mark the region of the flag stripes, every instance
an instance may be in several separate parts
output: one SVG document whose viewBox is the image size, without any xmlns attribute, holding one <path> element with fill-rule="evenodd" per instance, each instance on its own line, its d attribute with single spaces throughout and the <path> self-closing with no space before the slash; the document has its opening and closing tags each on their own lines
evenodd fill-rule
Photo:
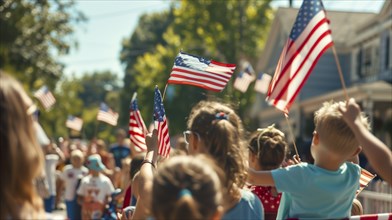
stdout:
<svg viewBox="0 0 392 220">
<path fill-rule="evenodd" d="M 200 87 L 212 91 L 219 92 L 223 90 L 230 79 L 233 73 L 235 68 L 235 64 L 226 64 L 196 56 L 180 52 L 176 58 L 169 78 L 167 82 L 169 84 L 179 84 L 190 85 Z"/>
<path fill-rule="evenodd" d="M 138 148 L 144 152 L 147 148 L 145 142 L 145 134 L 148 132 L 145 124 L 139 111 L 136 97 L 137 95 L 135 92 L 131 101 L 130 110 L 130 114 L 129 131 L 130 141 Z"/>
<path fill-rule="evenodd" d="M 289 38 L 284 47 L 277 66 L 274 77 L 267 95 L 267 100 L 277 108 L 287 114 L 291 106 L 299 92 L 310 75 L 311 72 L 324 52 L 333 45 L 331 33 L 322 4 L 317 0 L 311 0 L 303 2 Z M 314 10 L 310 10 L 311 6 Z"/>
</svg>

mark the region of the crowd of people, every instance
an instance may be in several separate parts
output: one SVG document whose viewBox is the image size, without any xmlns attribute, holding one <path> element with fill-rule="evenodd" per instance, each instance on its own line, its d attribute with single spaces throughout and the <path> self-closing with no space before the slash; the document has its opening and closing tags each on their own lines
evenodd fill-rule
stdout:
<svg viewBox="0 0 392 220">
<path fill-rule="evenodd" d="M 284 133 L 273 125 L 254 131 L 248 136 L 241 119 L 229 105 L 214 101 L 201 101 L 192 108 L 186 124 L 187 128 L 168 158 L 158 156 L 158 137 L 156 129 L 146 137 L 147 152 L 138 152 L 126 137 L 126 132 L 120 129 L 116 134 L 117 142 L 111 145 L 100 139 L 94 139 L 86 143 L 64 139 L 57 141 L 42 141 L 42 132 L 38 132 L 39 125 L 34 113 L 36 107 L 19 82 L 2 71 L 0 75 L 1 141 L 1 194 L 0 219 L 92 219 L 111 218 L 124 219 L 155 219 L 159 220 L 178 219 L 278 219 L 298 218 L 321 219 L 341 219 L 362 214 L 359 201 L 355 199 L 362 167 L 352 162 L 362 150 L 376 172 L 388 183 L 392 185 L 392 152 L 368 130 L 368 123 L 356 102 L 352 99 L 346 103 L 327 102 L 314 113 L 315 128 L 311 145 L 312 162 L 302 162 L 299 157 L 292 158 L 288 153 L 288 144 Z M 54 216 L 50 214 L 55 208 L 60 208 L 64 202 L 67 216 Z M 109 204 L 115 204 L 114 213 L 107 213 Z"/>
</svg>

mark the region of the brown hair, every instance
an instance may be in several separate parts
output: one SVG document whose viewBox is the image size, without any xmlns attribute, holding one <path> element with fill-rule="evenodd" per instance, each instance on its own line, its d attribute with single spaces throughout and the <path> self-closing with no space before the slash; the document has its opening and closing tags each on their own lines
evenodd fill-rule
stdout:
<svg viewBox="0 0 392 220">
<path fill-rule="evenodd" d="M 280 167 L 285 158 L 287 151 L 288 145 L 285 139 L 284 133 L 274 127 L 274 124 L 268 127 L 263 129 L 259 129 L 251 135 L 251 138 L 249 144 L 249 148 L 251 152 L 257 156 L 259 164 L 263 170 L 270 170 L 275 169 Z"/>
<path fill-rule="evenodd" d="M 354 134 L 350 128 L 343 119 L 342 115 L 339 111 L 339 107 L 346 104 L 342 102 L 336 103 L 338 102 L 324 102 L 322 107 L 318 110 L 315 113 L 314 121 L 315 125 L 315 129 L 317 132 L 323 145 L 336 155 L 349 156 L 359 147 L 359 143 L 356 139 Z M 362 124 L 369 129 L 369 123 L 362 112 L 360 116 Z"/>
<path fill-rule="evenodd" d="M 175 220 L 190 219 L 209 219 L 215 214 L 222 201 L 222 196 L 220 182 L 220 176 L 222 172 L 214 163 L 211 159 L 204 155 L 198 155 L 196 156 L 178 156 L 171 158 L 163 163 L 159 168 L 154 178 L 152 194 L 155 196 L 152 202 L 152 215 L 158 220 L 166 220 L 171 219 Z"/>
<path fill-rule="evenodd" d="M 36 138 L 33 125 L 33 118 L 27 111 L 33 103 L 24 90 L 21 84 L 13 78 L 6 74 L 0 71 L 0 107 L 1 111 L 0 118 L 0 131 L 1 149 L 0 160 L 1 178 L 0 197 L 2 201 L 0 205 L 0 219 L 5 219 L 9 218 L 14 219 L 39 218 L 38 215 L 43 213 L 42 204 L 42 199 L 37 195 L 33 180 L 42 172 L 43 164 L 43 152 Z"/>
<path fill-rule="evenodd" d="M 246 143 L 244 142 L 243 135 L 244 131 L 241 120 L 234 110 L 228 106 L 218 102 L 208 101 L 202 101 L 193 107 L 188 120 L 187 125 L 190 130 L 199 134 L 204 143 L 205 149 L 204 150 L 215 159 L 216 163 L 222 167 L 227 177 L 224 185 L 227 189 L 229 194 L 232 198 L 240 198 L 240 189 L 244 187 L 247 176 L 246 166 Z"/>
</svg>

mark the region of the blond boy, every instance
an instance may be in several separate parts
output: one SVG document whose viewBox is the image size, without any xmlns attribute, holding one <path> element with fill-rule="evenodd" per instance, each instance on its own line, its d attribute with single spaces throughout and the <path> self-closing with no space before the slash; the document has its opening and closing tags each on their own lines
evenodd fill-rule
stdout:
<svg viewBox="0 0 392 220">
<path fill-rule="evenodd" d="M 343 103 L 335 103 L 329 102 L 323 104 L 323 107 L 316 111 L 314 119 L 315 125 L 311 148 L 311 153 L 315 161 L 314 165 L 305 163 L 302 163 L 282 169 L 278 169 L 270 171 L 259 171 L 249 170 L 249 182 L 256 185 L 274 186 L 283 194 L 278 213 L 277 219 L 295 218 L 306 219 L 336 219 L 349 217 L 353 200 L 355 196 L 356 191 L 359 187 L 359 181 L 361 169 L 358 165 L 346 161 L 355 156 L 362 150 L 353 133 L 342 118 L 342 114 L 339 111 L 339 106 L 346 105 Z M 368 127 L 366 119 L 361 114 L 361 121 Z"/>
</svg>

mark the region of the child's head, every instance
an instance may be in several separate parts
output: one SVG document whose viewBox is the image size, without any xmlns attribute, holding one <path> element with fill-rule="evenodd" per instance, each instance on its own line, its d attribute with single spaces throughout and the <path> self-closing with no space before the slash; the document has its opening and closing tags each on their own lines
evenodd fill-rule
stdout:
<svg viewBox="0 0 392 220">
<path fill-rule="evenodd" d="M 260 170 L 270 170 L 275 169 L 280 167 L 285 158 L 287 151 L 288 146 L 283 133 L 272 125 L 268 127 L 263 129 L 259 129 L 251 135 L 251 138 L 249 143 L 250 157 L 256 157 Z"/>
<path fill-rule="evenodd" d="M 221 214 L 221 209 L 222 195 L 219 174 L 216 172 L 221 172 L 211 159 L 205 156 L 199 155 L 197 156 L 178 156 L 171 158 L 163 163 L 159 168 L 154 178 L 152 194 L 154 198 L 152 201 L 152 215 L 158 220 L 175 219 L 173 220 L 192 219 L 213 219 Z"/>
<path fill-rule="evenodd" d="M 315 112 L 314 122 L 315 124 L 315 131 L 319 138 L 321 145 L 326 149 L 333 154 L 338 155 L 345 157 L 352 157 L 354 153 L 358 150 L 359 144 L 350 128 L 345 122 L 342 117 L 342 115 L 339 111 L 339 105 L 346 105 L 342 102 L 337 103 L 335 102 L 325 102 L 321 108 Z M 360 115 L 362 123 L 369 128 L 368 122 L 363 113 Z"/>
<path fill-rule="evenodd" d="M 78 149 L 72 151 L 70 159 L 71 161 L 72 166 L 76 168 L 80 168 L 83 164 L 84 160 L 84 156 L 83 152 Z"/>
<path fill-rule="evenodd" d="M 104 171 L 106 168 L 104 164 L 102 163 L 100 155 L 96 154 L 93 154 L 87 158 L 87 166 L 89 170 L 90 170 L 92 174 L 99 174 L 99 172 Z"/>
<path fill-rule="evenodd" d="M 244 186 L 247 176 L 246 166 L 246 144 L 243 139 L 243 128 L 241 120 L 234 110 L 227 106 L 218 102 L 202 101 L 195 106 L 194 106 L 190 114 L 187 124 L 189 136 L 186 137 L 190 154 L 201 153 L 206 153 L 212 156 L 217 163 L 221 165 L 227 177 L 226 181 L 224 185 L 232 196 L 238 196 L 239 190 L 237 190 Z"/>
<path fill-rule="evenodd" d="M 107 151 L 106 150 L 106 144 L 104 140 L 100 139 L 99 138 L 96 142 L 97 152 Z"/>
</svg>

